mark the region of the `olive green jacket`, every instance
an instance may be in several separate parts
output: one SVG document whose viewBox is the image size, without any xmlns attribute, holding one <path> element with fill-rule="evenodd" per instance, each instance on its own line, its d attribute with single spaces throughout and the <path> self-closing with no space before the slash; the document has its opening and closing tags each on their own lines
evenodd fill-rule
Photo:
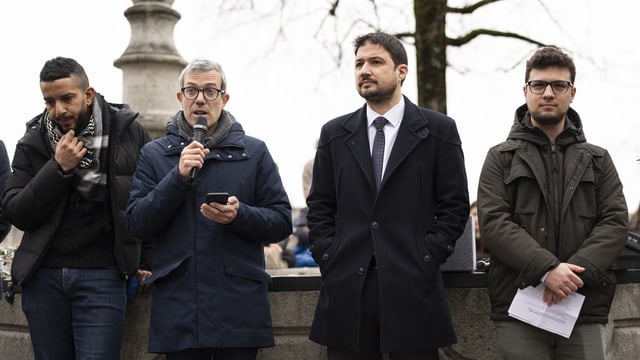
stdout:
<svg viewBox="0 0 640 360">
<path fill-rule="evenodd" d="M 620 180 L 609 153 L 604 149 L 586 142 L 579 114 L 570 108 L 564 130 L 553 142 L 538 128 L 532 127 L 527 107 L 523 105 L 516 110 L 516 117 L 507 140 L 489 150 L 481 172 L 478 190 L 478 216 L 483 239 L 491 254 L 491 265 L 489 273 L 489 288 L 492 320 L 508 320 L 507 311 L 518 288 L 538 285 L 543 275 L 560 261 L 575 264 L 587 269 L 580 275 L 585 284 L 578 292 L 586 296 L 578 321 L 606 323 L 616 284 L 613 268 L 616 259 L 624 247 L 628 232 L 628 212 Z"/>
</svg>

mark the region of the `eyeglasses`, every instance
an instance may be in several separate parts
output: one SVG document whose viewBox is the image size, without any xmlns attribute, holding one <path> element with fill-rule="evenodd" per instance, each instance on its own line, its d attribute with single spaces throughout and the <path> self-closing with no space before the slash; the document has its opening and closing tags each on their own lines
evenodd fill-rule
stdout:
<svg viewBox="0 0 640 360">
<path fill-rule="evenodd" d="M 216 100 L 220 94 L 224 94 L 226 92 L 223 90 L 211 87 L 202 89 L 200 89 L 193 87 L 181 87 L 181 92 L 185 97 L 185 98 L 189 100 L 193 100 L 197 98 L 200 92 L 202 92 L 205 99 L 210 101 Z"/>
<path fill-rule="evenodd" d="M 538 80 L 534 80 L 532 81 L 528 81 L 526 84 L 530 89 L 532 93 L 537 94 L 541 94 L 545 92 L 546 88 L 550 85 L 554 93 L 558 94 L 562 94 L 566 93 L 569 89 L 573 87 L 572 83 L 568 81 L 555 81 L 549 82 Z"/>
</svg>

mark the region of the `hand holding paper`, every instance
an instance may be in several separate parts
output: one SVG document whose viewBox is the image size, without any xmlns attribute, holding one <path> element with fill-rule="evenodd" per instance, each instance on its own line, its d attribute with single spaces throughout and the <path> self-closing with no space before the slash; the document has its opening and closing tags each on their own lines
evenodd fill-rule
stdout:
<svg viewBox="0 0 640 360">
<path fill-rule="evenodd" d="M 528 287 L 524 289 L 519 289 L 514 298 L 508 311 L 509 316 L 550 332 L 569 338 L 579 314 L 584 301 L 584 295 L 575 292 L 568 296 L 558 303 L 549 306 L 543 300 L 543 294 L 545 291 L 545 285 L 541 283 L 536 287 Z"/>
<path fill-rule="evenodd" d="M 582 267 L 574 264 L 565 263 L 561 263 L 550 271 L 544 280 L 544 284 L 546 287 L 543 298 L 544 302 L 549 305 L 557 303 L 576 291 L 584 285 L 583 281 L 577 274 L 586 270 Z"/>
</svg>

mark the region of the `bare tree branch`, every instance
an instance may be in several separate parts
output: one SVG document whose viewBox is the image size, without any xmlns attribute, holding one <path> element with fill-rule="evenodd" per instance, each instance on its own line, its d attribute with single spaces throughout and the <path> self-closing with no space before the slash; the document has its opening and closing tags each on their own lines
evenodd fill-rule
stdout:
<svg viewBox="0 0 640 360">
<path fill-rule="evenodd" d="M 263 10 L 263 4 L 255 0 L 218 0 L 220 5 L 219 13 L 241 12 L 248 13 L 254 10 L 254 16 L 244 17 L 240 24 L 248 25 L 274 17 L 278 20 L 278 27 L 272 35 L 271 47 L 286 39 L 289 32 L 285 32 L 286 24 L 292 20 L 309 24 L 305 19 L 313 19 L 315 30 L 312 36 L 326 51 L 337 68 L 341 67 L 350 50 L 345 44 L 349 44 L 355 32 L 372 31 L 388 31 L 408 45 L 415 47 L 416 51 L 418 94 L 418 104 L 435 109 L 446 113 L 446 83 L 445 70 L 448 63 L 446 56 L 446 47 L 451 46 L 460 47 L 483 35 L 495 37 L 516 39 L 520 41 L 538 46 L 546 44 L 522 34 L 485 28 L 474 29 L 460 37 L 448 37 L 445 30 L 446 17 L 451 14 L 468 15 L 479 9 L 505 0 L 468 0 L 469 5 L 457 7 L 448 6 L 449 0 L 412 0 L 414 6 L 411 8 L 403 1 L 401 6 L 396 0 L 376 0 L 344 1 L 337 0 L 309 1 L 302 7 L 297 7 L 295 0 L 275 0 L 275 8 L 268 2 L 269 9 Z M 412 30 L 409 26 L 403 27 L 402 17 L 409 9 L 413 10 L 412 18 L 407 19 L 406 24 L 416 21 Z M 545 0 L 535 0 L 546 12 L 549 18 L 558 23 L 545 5 Z M 309 8 L 308 4 L 316 4 Z M 290 9 L 297 10 L 291 13 Z"/>
<path fill-rule="evenodd" d="M 408 42 L 407 39 L 408 40 L 414 40 L 412 41 L 408 41 L 413 45 L 415 45 L 415 32 L 404 32 L 400 33 L 394 33 L 393 35 L 398 38 L 406 42 Z"/>
<path fill-rule="evenodd" d="M 502 0 L 482 0 L 478 2 L 469 6 L 461 7 L 448 7 L 447 5 L 447 13 L 468 14 L 469 14 L 482 7 Z"/>
<path fill-rule="evenodd" d="M 461 46 L 468 43 L 477 37 L 483 35 L 498 37 L 512 38 L 520 40 L 540 46 L 544 46 L 548 45 L 520 34 L 509 32 L 504 32 L 495 30 L 487 29 L 476 29 L 460 37 L 456 38 L 447 38 L 447 45 L 454 46 Z"/>
<path fill-rule="evenodd" d="M 328 12 L 329 16 L 335 17 L 336 15 L 336 11 L 338 7 L 340 2 L 339 0 L 335 0 L 331 5 L 331 6 Z"/>
</svg>

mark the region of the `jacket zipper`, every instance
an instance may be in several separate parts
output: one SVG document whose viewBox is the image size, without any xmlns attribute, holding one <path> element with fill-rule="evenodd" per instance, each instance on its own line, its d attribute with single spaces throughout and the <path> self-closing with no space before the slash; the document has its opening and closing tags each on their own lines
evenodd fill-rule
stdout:
<svg viewBox="0 0 640 360">
<path fill-rule="evenodd" d="M 557 158 L 557 151 L 555 141 L 551 141 L 551 175 L 552 183 L 553 201 L 554 231 L 555 255 L 558 256 L 559 254 L 559 240 L 560 210 L 559 187 L 560 186 L 559 182 Z"/>
</svg>

